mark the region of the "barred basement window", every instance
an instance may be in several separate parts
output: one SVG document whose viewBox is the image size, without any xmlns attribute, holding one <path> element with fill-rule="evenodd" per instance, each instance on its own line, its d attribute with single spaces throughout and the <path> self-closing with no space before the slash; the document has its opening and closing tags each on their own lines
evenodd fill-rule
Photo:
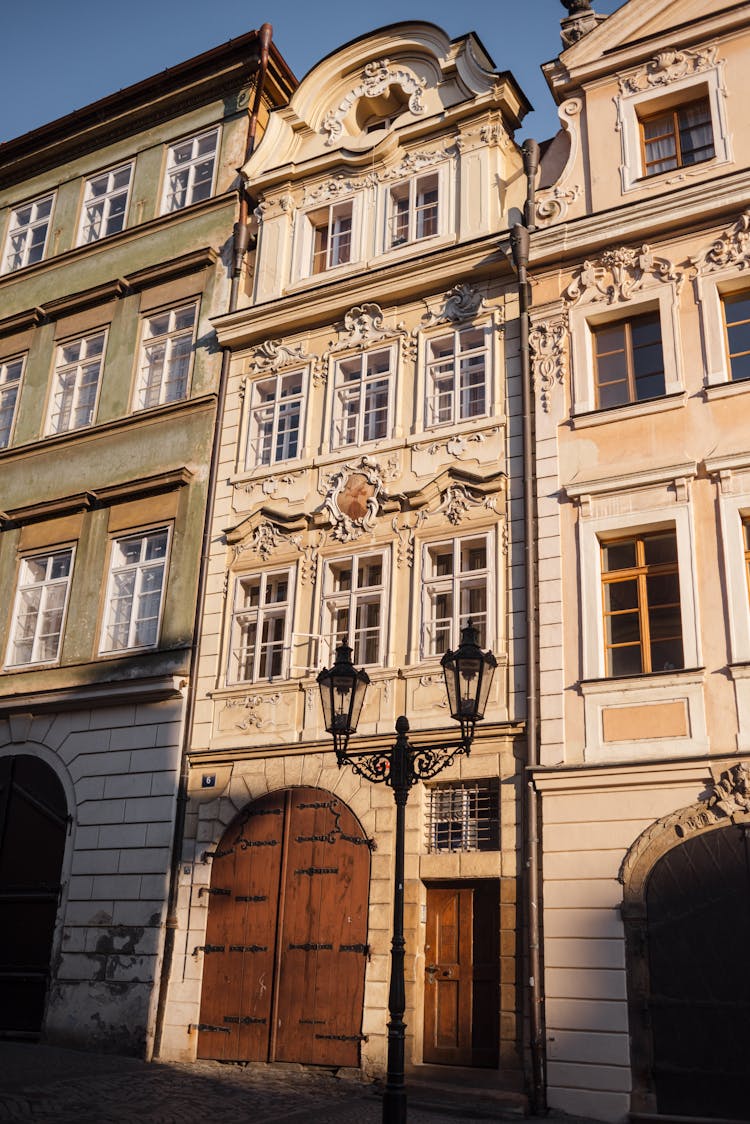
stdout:
<svg viewBox="0 0 750 1124">
<path fill-rule="evenodd" d="M 499 850 L 499 783 L 496 778 L 467 783 L 442 784 L 428 787 L 427 792 L 428 805 L 427 814 L 427 853 L 444 853 L 490 851 Z"/>
</svg>

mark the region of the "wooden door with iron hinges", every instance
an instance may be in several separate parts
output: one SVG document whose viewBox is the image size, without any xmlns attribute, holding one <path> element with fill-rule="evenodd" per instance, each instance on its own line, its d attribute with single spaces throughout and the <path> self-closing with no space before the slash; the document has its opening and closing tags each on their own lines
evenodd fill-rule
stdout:
<svg viewBox="0 0 750 1124">
<path fill-rule="evenodd" d="M 61 890 L 61 873 L 69 824 L 66 797 L 61 783 L 49 765 L 30 755 L 0 757 L 0 1035 L 36 1039 L 42 1027 L 49 982 L 53 940 Z"/>
<path fill-rule="evenodd" d="M 332 1066 L 357 1066 L 359 1062 L 367 941 L 367 916 L 370 861 L 369 842 L 352 812 L 333 794 L 319 789 L 297 788 L 272 794 L 250 805 L 230 826 L 214 854 L 205 947 L 197 952 L 205 959 L 198 1050 L 199 1057 L 229 1060 L 287 1061 Z"/>
<path fill-rule="evenodd" d="M 489 880 L 471 883 L 442 884 L 428 887 L 425 950 L 425 980 L 423 1061 L 427 1063 L 463 1066 L 496 1066 L 498 1062 L 499 1020 L 499 883 Z"/>
</svg>

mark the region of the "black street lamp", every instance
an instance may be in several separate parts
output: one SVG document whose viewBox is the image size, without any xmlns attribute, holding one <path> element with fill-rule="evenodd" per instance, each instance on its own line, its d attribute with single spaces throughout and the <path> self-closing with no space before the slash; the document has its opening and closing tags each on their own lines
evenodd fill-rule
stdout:
<svg viewBox="0 0 750 1124">
<path fill-rule="evenodd" d="M 396 719 L 396 742 L 389 749 L 349 750 L 349 737 L 355 733 L 370 680 L 365 671 L 355 669 L 351 660 L 352 650 L 345 642 L 338 646 L 333 669 L 322 669 L 318 677 L 326 729 L 333 737 L 338 765 L 350 764 L 356 773 L 375 783 L 384 783 L 393 789 L 396 809 L 393 922 L 389 1003 L 387 1075 L 383 1104 L 383 1124 L 406 1124 L 406 1092 L 404 1082 L 405 1008 L 404 961 L 404 864 L 405 810 L 410 789 L 420 780 L 430 779 L 450 765 L 458 754 L 469 755 L 477 721 L 483 718 L 497 661 L 491 651 L 483 653 L 478 644 L 478 634 L 470 619 L 463 631 L 458 650 L 446 652 L 441 660 L 452 717 L 461 724 L 460 740 L 413 745 L 408 738 L 409 723 L 405 715 Z"/>
</svg>

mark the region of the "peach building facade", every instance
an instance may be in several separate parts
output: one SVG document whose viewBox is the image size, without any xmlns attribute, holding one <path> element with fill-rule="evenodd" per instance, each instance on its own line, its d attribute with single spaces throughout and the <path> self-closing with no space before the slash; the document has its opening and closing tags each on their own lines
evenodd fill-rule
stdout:
<svg viewBox="0 0 750 1124">
<path fill-rule="evenodd" d="M 605 20 L 579 4 L 563 24 L 568 46 L 544 70 L 559 107 L 563 133 L 543 156 L 531 245 L 533 304 L 530 338 L 535 404 L 540 617 L 541 765 L 533 777 L 542 805 L 544 932 L 548 1095 L 550 1106 L 600 1119 L 624 1121 L 629 1111 L 744 1118 L 741 1089 L 748 1044 L 747 999 L 739 950 L 749 928 L 745 839 L 750 718 L 750 610 L 747 572 L 750 540 L 749 241 L 750 132 L 747 117 L 750 5 L 701 0 L 631 0 Z"/>
</svg>

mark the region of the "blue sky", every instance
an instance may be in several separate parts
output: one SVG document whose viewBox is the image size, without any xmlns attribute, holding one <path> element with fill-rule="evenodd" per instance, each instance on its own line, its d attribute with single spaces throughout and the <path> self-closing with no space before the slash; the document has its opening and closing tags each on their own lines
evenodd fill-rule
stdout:
<svg viewBox="0 0 750 1124">
<path fill-rule="evenodd" d="M 373 5 L 349 0 L 288 0 L 285 4 L 240 0 L 132 0 L 120 5 L 97 5 L 91 0 L 38 0 L 33 4 L 11 3 L 3 14 L 3 54 L 0 93 L 0 140 L 8 140 L 270 21 L 274 28 L 274 41 L 300 79 L 314 63 L 343 43 L 379 26 L 406 19 L 427 19 L 443 27 L 453 38 L 471 30 L 477 31 L 498 68 L 511 70 L 537 111 L 526 120 L 524 134 L 543 139 L 556 131 L 556 112 L 538 67 L 560 50 L 559 20 L 566 13 L 558 0 L 481 0 L 457 5 L 454 0 L 377 0 Z M 622 0 L 594 0 L 595 11 L 610 13 L 618 8 Z"/>
</svg>

